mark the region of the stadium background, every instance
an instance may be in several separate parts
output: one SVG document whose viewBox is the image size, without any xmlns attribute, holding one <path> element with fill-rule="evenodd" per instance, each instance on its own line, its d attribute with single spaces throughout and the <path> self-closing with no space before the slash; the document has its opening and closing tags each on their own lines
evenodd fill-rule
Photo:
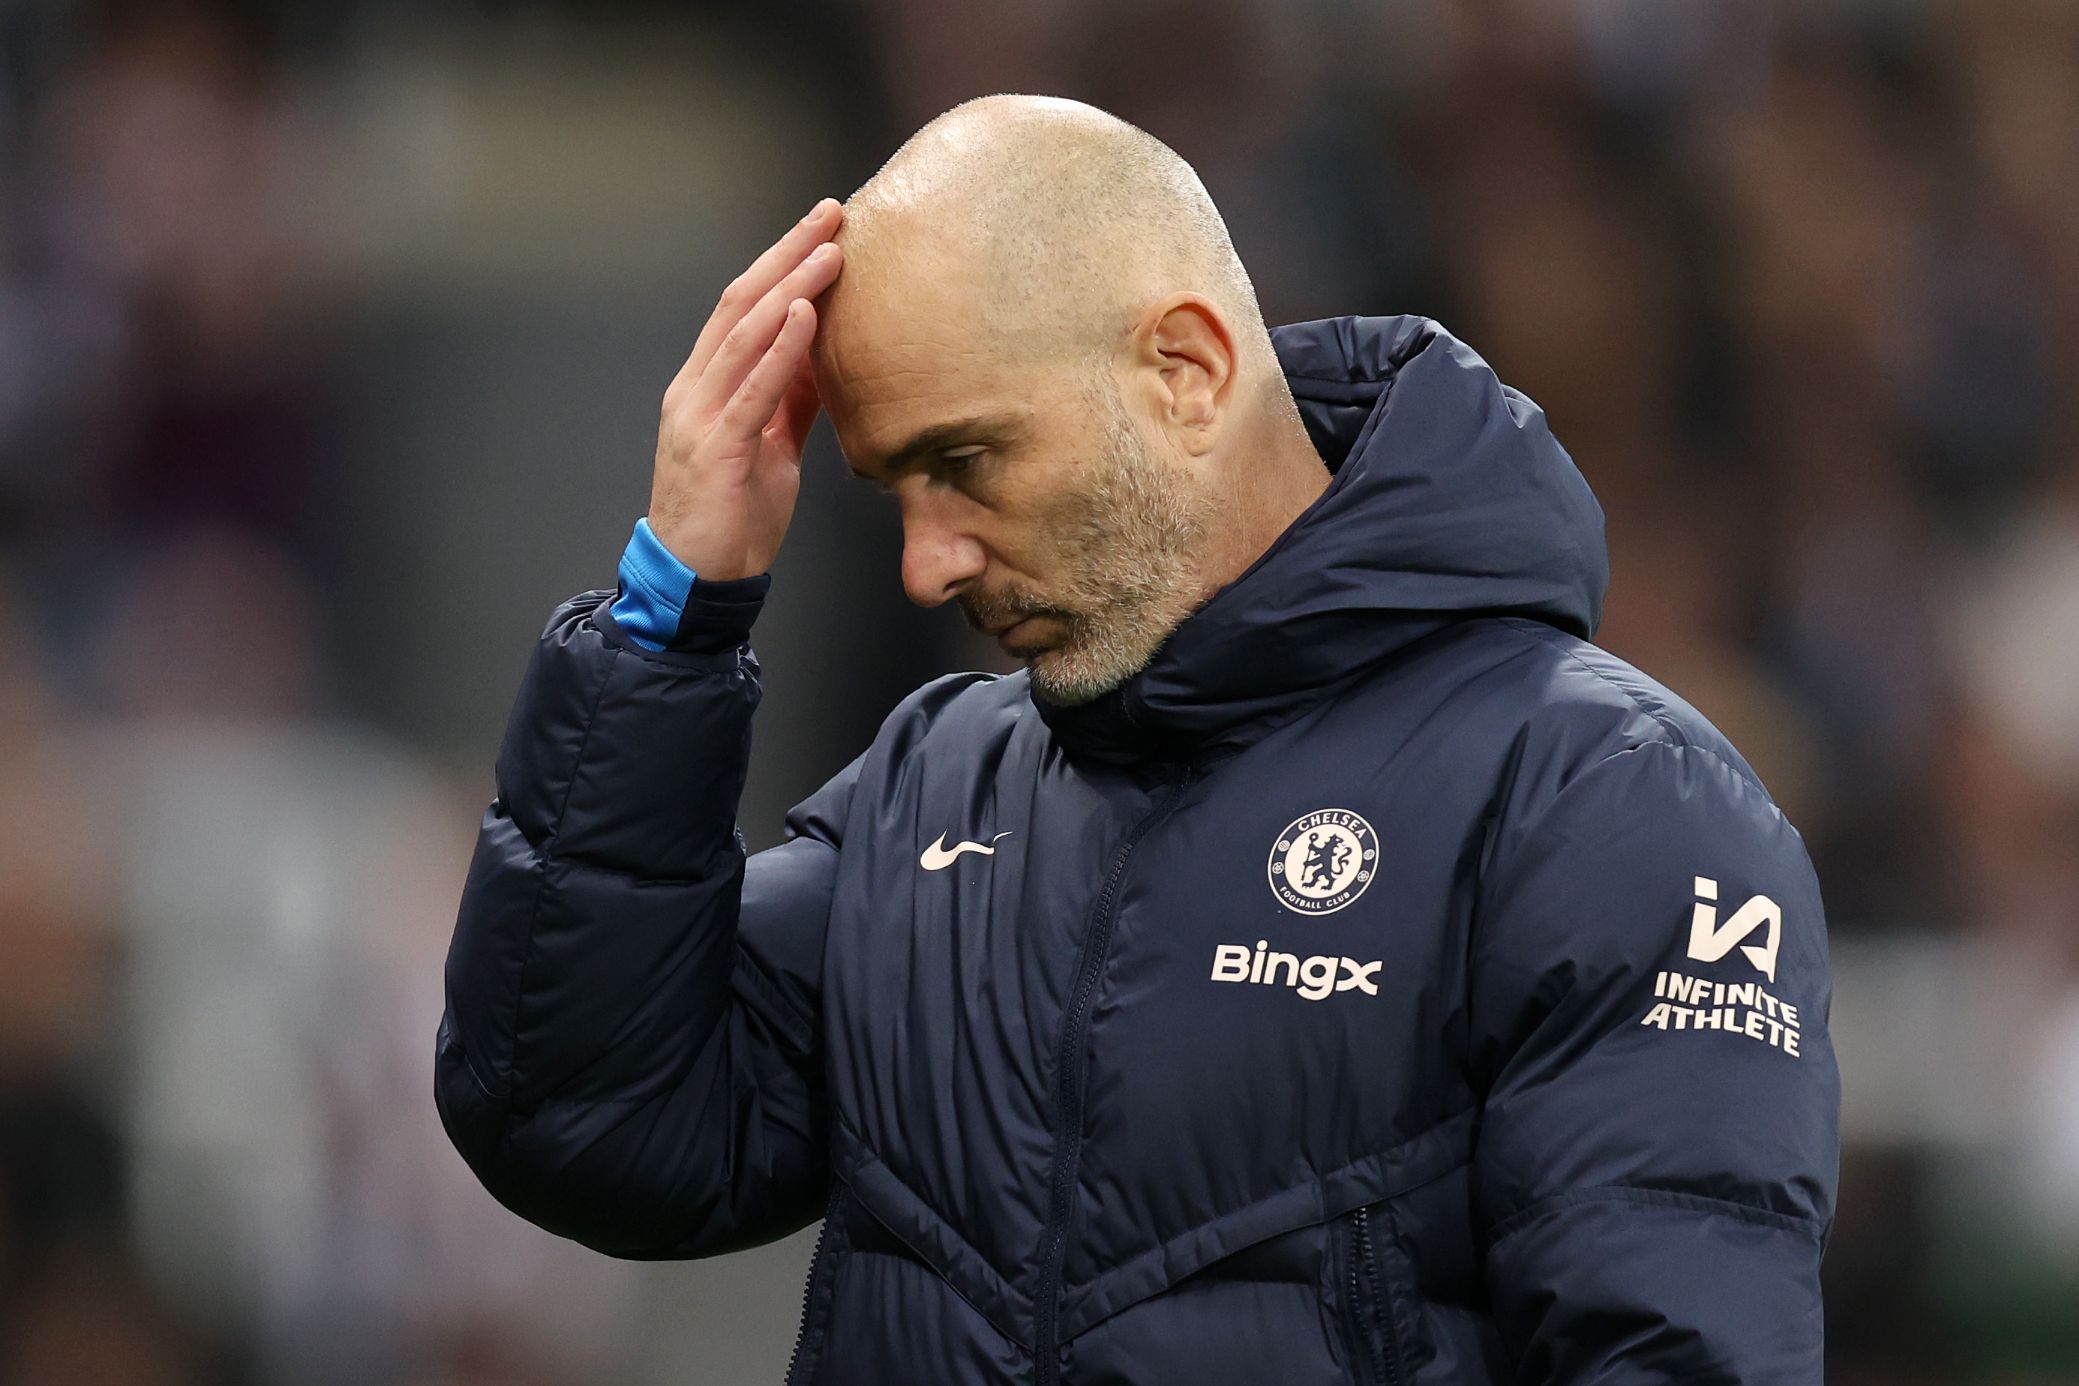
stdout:
<svg viewBox="0 0 2079 1386">
<path fill-rule="evenodd" d="M 1228 217 L 1272 320 L 1399 310 L 1438 315 L 1545 406 L 1607 508 L 1615 577 L 1603 641 L 1685 693 L 1745 748 L 1811 843 L 1831 907 L 1847 1143 L 1839 1221 L 1826 1265 L 1833 1383 L 2079 1381 L 2079 5 L 2066 0 L 1053 0 L 985 7 L 921 0 L 682 6 L 423 2 L 206 8 L 0 0 L 0 1383 L 511 1386 L 778 1380 L 798 1314 L 805 1239 L 717 1263 L 647 1267 L 609 1262 L 518 1223 L 480 1192 L 438 1132 L 428 1078 L 441 958 L 507 701 L 533 637 L 557 599 L 613 580 L 614 557 L 646 498 L 657 400 L 725 280 L 820 194 L 849 192 L 917 123 L 969 94 L 1032 89 L 1091 99 L 1151 129 L 1195 162 Z M 849 480 L 823 431 L 758 638 L 770 685 L 743 822 L 756 846 L 922 677 L 994 658 L 949 612 L 917 613 L 899 595 L 896 517 Z"/>
</svg>

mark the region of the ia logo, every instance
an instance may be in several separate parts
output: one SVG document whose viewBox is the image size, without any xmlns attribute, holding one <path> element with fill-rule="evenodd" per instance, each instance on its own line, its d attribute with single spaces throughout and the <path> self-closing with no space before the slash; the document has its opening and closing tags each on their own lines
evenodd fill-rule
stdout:
<svg viewBox="0 0 2079 1386">
<path fill-rule="evenodd" d="M 1375 831 L 1362 816 L 1344 809 L 1323 809 L 1301 816 L 1279 833 L 1269 856 L 1267 875 L 1275 897 L 1290 910 L 1307 915 L 1326 915 L 1345 907 L 1363 893 L 1377 872 L 1379 844 Z"/>
<path fill-rule="evenodd" d="M 1721 924 L 1718 918 L 1719 883 L 1713 878 L 1694 877 L 1694 903 L 1687 952 L 1690 959 L 1713 963 L 1725 957 L 1737 944 L 1745 957 L 1774 984 L 1781 937 L 1782 914 L 1779 905 L 1766 895 L 1753 896 Z M 1763 927 L 1767 928 L 1762 944 L 1747 944 L 1742 941 Z"/>
</svg>

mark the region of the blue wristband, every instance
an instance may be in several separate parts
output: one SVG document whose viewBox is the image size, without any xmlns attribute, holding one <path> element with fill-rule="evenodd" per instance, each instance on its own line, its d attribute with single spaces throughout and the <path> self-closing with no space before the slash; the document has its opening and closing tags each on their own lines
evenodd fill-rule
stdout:
<svg viewBox="0 0 2079 1386">
<path fill-rule="evenodd" d="M 647 650 L 660 651 L 667 647 L 677 631 L 696 575 L 665 547 L 645 518 L 638 520 L 619 565 L 620 594 L 609 611 L 627 639 Z"/>
</svg>

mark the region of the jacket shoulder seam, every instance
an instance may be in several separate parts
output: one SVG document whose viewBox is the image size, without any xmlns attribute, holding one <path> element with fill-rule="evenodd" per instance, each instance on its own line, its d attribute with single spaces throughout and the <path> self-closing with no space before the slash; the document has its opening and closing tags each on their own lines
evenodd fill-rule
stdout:
<svg viewBox="0 0 2079 1386">
<path fill-rule="evenodd" d="M 1824 1229 L 1820 1220 L 1771 1210 L 1740 1202 L 1642 1185 L 1607 1184 L 1560 1192 L 1538 1200 L 1488 1226 L 1481 1239 L 1489 1253 L 1516 1234 L 1553 1213 L 1586 1204 L 1611 1201 L 1723 1216 L 1765 1227 L 1820 1237 Z"/>
<path fill-rule="evenodd" d="M 1642 715 L 1649 719 L 1661 732 L 1661 738 L 1637 740 L 1613 750 L 1582 767 L 1580 773 L 1595 769 L 1630 753 L 1653 746 L 1696 752 L 1723 766 L 1741 780 L 1762 789 L 1753 775 L 1711 747 L 1692 739 L 1679 724 L 1645 699 L 1634 689 L 1583 659 L 1577 651 L 1557 643 L 1563 633 L 1540 623 L 1505 617 L 1505 623 L 1520 629 L 1528 627 L 1533 635 L 1590 676 L 1618 692 Z"/>
<path fill-rule="evenodd" d="M 1506 623 L 1521 629 L 1528 627 L 1535 636 L 1584 672 L 1621 694 L 1635 709 L 1659 727 L 1670 744 L 1681 746 L 1696 745 L 1682 729 L 1660 709 L 1647 702 L 1639 693 L 1582 658 L 1578 651 L 1560 644 L 1556 638 L 1564 633 L 1541 623 L 1518 620 L 1509 618 Z"/>
</svg>

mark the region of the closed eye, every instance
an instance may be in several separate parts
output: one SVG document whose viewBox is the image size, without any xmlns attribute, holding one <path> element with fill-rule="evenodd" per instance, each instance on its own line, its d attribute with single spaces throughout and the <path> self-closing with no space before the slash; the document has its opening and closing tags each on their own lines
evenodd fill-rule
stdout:
<svg viewBox="0 0 2079 1386">
<path fill-rule="evenodd" d="M 977 462 L 987 456 L 989 449 L 981 445 L 971 445 L 949 449 L 937 455 L 933 469 L 942 480 L 955 481 L 970 473 Z"/>
</svg>

